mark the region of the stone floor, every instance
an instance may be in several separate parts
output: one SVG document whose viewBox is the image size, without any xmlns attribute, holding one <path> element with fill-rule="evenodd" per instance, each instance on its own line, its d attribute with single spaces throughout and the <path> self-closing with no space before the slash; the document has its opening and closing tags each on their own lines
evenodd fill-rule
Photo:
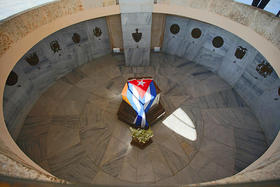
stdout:
<svg viewBox="0 0 280 187">
<path fill-rule="evenodd" d="M 195 63 L 175 57 L 158 53 L 159 54 L 151 54 L 151 67 L 125 67 L 123 55 L 113 56 L 109 55 L 96 60 L 76 69 L 64 77 L 60 79 L 43 94 L 36 103 L 26 119 L 17 143 L 27 155 L 44 168 L 56 176 L 73 182 L 86 183 L 115 184 L 147 183 L 160 184 L 182 184 L 202 182 L 222 178 L 233 175 L 245 168 L 263 154 L 267 148 L 263 133 L 255 117 L 243 101 L 232 88 L 215 74 Z M 154 132 L 153 143 L 143 150 L 130 145 L 131 138 L 128 125 L 118 120 L 116 115 L 121 99 L 121 91 L 128 77 L 134 76 L 152 76 L 162 91 L 161 100 L 167 116 L 180 107 L 189 115 L 196 127 L 198 139 L 193 142 L 177 134 L 163 125 L 162 120 L 152 126 Z"/>
</svg>

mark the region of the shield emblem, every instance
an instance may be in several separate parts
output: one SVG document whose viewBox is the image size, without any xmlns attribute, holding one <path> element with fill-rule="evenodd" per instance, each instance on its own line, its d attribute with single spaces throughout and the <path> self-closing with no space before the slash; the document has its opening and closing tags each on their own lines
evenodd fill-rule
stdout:
<svg viewBox="0 0 280 187">
<path fill-rule="evenodd" d="M 6 85 L 11 86 L 15 85 L 17 83 L 18 79 L 18 75 L 13 71 L 11 71 L 6 81 Z"/>
<path fill-rule="evenodd" d="M 100 28 L 99 27 L 95 27 L 93 30 L 93 32 L 96 37 L 100 37 L 102 34 L 102 32 Z"/>
<path fill-rule="evenodd" d="M 25 57 L 25 60 L 32 66 L 37 65 L 39 61 L 39 59 L 36 53 L 36 52 L 33 53 Z"/>
<path fill-rule="evenodd" d="M 72 37 L 73 42 L 75 43 L 79 43 L 80 41 L 80 35 L 78 33 L 74 33 Z"/>
<path fill-rule="evenodd" d="M 50 45 L 51 48 L 54 53 L 59 52 L 59 50 L 61 50 L 60 46 L 57 40 L 55 40 L 51 42 Z"/>
<path fill-rule="evenodd" d="M 268 62 L 264 61 L 262 63 L 257 65 L 256 70 L 259 74 L 265 78 L 273 72 L 273 68 L 272 67 Z"/>
<path fill-rule="evenodd" d="M 136 32 L 134 33 L 132 33 L 132 38 L 133 36 L 134 41 L 138 43 L 141 39 L 142 37 L 142 33 L 140 33 L 138 32 L 138 28 L 136 28 Z"/>
<path fill-rule="evenodd" d="M 242 47 L 243 46 L 240 46 L 236 49 L 235 54 L 236 58 L 241 59 L 245 56 L 247 49 Z"/>
</svg>

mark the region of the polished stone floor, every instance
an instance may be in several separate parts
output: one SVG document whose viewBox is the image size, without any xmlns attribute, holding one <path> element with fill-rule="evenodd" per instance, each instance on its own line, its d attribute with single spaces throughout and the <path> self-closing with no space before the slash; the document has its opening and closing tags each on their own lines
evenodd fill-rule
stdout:
<svg viewBox="0 0 280 187">
<path fill-rule="evenodd" d="M 159 184 L 180 184 L 195 183 L 218 179 L 233 175 L 245 168 L 263 154 L 268 147 L 258 121 L 243 101 L 230 86 L 215 74 L 195 63 L 172 56 L 158 53 L 151 55 L 151 67 L 124 67 L 124 55 L 108 55 L 80 67 L 58 80 L 40 97 L 26 119 L 17 143 L 26 154 L 41 166 L 56 176 L 73 182 L 86 183 L 113 184 L 148 183 Z M 117 119 L 117 112 L 121 99 L 121 91 L 128 77 L 135 76 L 152 76 L 162 91 L 161 96 L 161 101 L 166 110 L 166 117 L 180 107 L 191 119 L 195 126 L 198 137 L 196 141 L 191 141 L 177 134 L 168 128 L 160 120 L 151 127 L 154 132 L 153 143 L 143 150 L 130 145 L 131 137 L 128 125 Z"/>
</svg>

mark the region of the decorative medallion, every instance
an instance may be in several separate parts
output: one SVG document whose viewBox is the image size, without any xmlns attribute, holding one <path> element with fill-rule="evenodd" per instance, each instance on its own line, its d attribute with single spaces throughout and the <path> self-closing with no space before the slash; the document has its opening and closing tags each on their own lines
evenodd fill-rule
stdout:
<svg viewBox="0 0 280 187">
<path fill-rule="evenodd" d="M 93 32 L 96 37 L 100 37 L 102 34 L 102 32 L 100 28 L 99 27 L 95 27 L 93 30 Z"/>
<path fill-rule="evenodd" d="M 15 85 L 17 83 L 18 79 L 18 75 L 13 71 L 11 71 L 6 81 L 6 85 L 11 86 Z"/>
<path fill-rule="evenodd" d="M 242 59 L 245 55 L 247 51 L 247 49 L 242 47 L 243 46 L 238 46 L 236 49 L 235 53 L 235 57 L 239 59 Z"/>
<path fill-rule="evenodd" d="M 139 42 L 140 41 L 142 37 L 142 33 L 140 33 L 138 32 L 138 28 L 136 28 L 136 32 L 131 34 L 133 35 L 132 36 L 135 42 Z"/>
<path fill-rule="evenodd" d="M 212 42 L 213 46 L 216 48 L 220 48 L 223 44 L 224 42 L 222 37 L 218 36 L 214 38 Z"/>
<path fill-rule="evenodd" d="M 196 39 L 199 38 L 200 38 L 201 34 L 201 30 L 198 28 L 194 28 L 191 33 L 192 37 Z"/>
<path fill-rule="evenodd" d="M 59 52 L 60 49 L 61 51 L 61 49 L 57 40 L 55 40 L 51 42 L 50 45 L 51 48 L 54 53 Z"/>
<path fill-rule="evenodd" d="M 39 63 L 39 59 L 36 53 L 37 52 L 34 52 L 25 57 L 25 61 L 27 62 L 32 66 L 34 66 L 38 64 Z"/>
<path fill-rule="evenodd" d="M 75 43 L 79 43 L 80 41 L 80 35 L 78 33 L 74 33 L 72 37 L 73 42 Z"/>
<path fill-rule="evenodd" d="M 172 26 L 171 24 L 170 31 L 171 33 L 175 35 L 175 34 L 179 33 L 180 29 L 179 25 L 177 24 L 173 24 Z"/>
<path fill-rule="evenodd" d="M 259 74 L 265 78 L 273 72 L 273 68 L 272 67 L 268 62 L 264 61 L 262 63 L 257 65 L 256 70 Z"/>
</svg>

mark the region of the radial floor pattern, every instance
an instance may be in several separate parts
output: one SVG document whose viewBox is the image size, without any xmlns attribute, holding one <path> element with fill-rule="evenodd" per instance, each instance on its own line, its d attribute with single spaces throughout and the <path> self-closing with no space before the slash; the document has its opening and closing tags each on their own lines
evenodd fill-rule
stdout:
<svg viewBox="0 0 280 187">
<path fill-rule="evenodd" d="M 124 67 L 124 55 L 108 55 L 80 67 L 55 82 L 36 102 L 25 121 L 17 142 L 21 149 L 34 161 L 54 175 L 72 182 L 85 183 L 114 184 L 148 183 L 159 184 L 180 184 L 195 183 L 218 179 L 233 175 L 245 168 L 263 154 L 268 147 L 258 121 L 244 102 L 232 88 L 214 73 L 195 63 L 173 56 L 157 53 L 151 55 L 151 66 L 145 67 Z M 161 90 L 161 101 L 166 111 L 165 118 L 180 107 L 189 116 L 196 128 L 197 140 L 191 141 L 177 134 L 165 126 L 161 120 L 151 127 L 154 132 L 153 143 L 143 150 L 130 145 L 131 137 L 128 125 L 117 119 L 117 113 L 121 100 L 121 91 L 128 77 L 136 76 L 152 76 Z"/>
</svg>

